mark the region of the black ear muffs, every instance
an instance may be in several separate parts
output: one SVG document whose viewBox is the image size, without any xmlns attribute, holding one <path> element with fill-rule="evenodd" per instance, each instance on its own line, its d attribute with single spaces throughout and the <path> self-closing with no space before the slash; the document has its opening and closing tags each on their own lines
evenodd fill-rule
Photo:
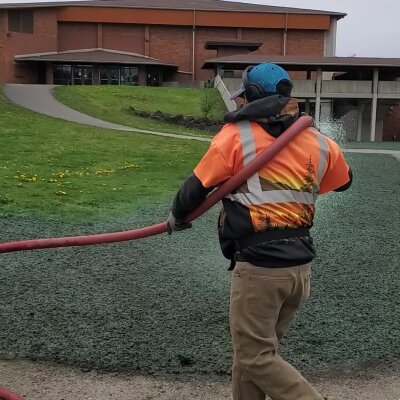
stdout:
<svg viewBox="0 0 400 400">
<path fill-rule="evenodd" d="M 263 88 L 258 85 L 254 83 L 249 83 L 248 78 L 248 73 L 255 67 L 254 65 L 248 67 L 244 70 L 242 78 L 245 90 L 245 96 L 247 101 L 250 102 L 266 97 L 270 95 L 278 94 L 284 97 L 290 97 L 293 86 L 292 82 L 287 79 L 283 79 L 276 84 L 277 93 L 267 93 Z"/>
<path fill-rule="evenodd" d="M 249 66 L 244 70 L 242 78 L 245 90 L 245 96 L 247 101 L 250 102 L 260 99 L 266 96 L 267 95 L 263 88 L 262 88 L 258 85 L 254 83 L 249 83 L 248 78 L 248 73 L 256 66 Z"/>
<path fill-rule="evenodd" d="M 278 94 L 284 97 L 290 97 L 292 89 L 293 89 L 293 85 L 291 81 L 287 79 L 282 79 L 281 82 L 280 80 L 276 86 Z"/>
</svg>

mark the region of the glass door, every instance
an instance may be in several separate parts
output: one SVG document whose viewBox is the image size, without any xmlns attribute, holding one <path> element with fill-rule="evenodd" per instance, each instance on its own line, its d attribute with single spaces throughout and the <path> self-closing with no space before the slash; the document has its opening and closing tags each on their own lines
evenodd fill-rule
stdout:
<svg viewBox="0 0 400 400">
<path fill-rule="evenodd" d="M 103 85 L 119 85 L 120 81 L 120 71 L 119 67 L 111 66 L 102 66 L 104 67 L 100 67 L 100 84 Z"/>
<path fill-rule="evenodd" d="M 76 85 L 92 85 L 92 81 L 93 69 L 91 66 L 86 66 L 74 65 L 73 68 L 73 84 Z"/>
<path fill-rule="evenodd" d="M 126 85 L 137 86 L 139 82 L 139 68 L 137 67 L 129 67 L 131 66 L 125 67 L 126 66 L 122 67 L 121 68 L 121 85 Z"/>
<path fill-rule="evenodd" d="M 92 85 L 92 81 L 93 69 L 92 67 L 82 67 L 83 84 L 86 85 Z"/>
<path fill-rule="evenodd" d="M 161 69 L 156 67 L 147 67 L 147 86 L 160 86 L 162 83 L 162 76 Z"/>
</svg>

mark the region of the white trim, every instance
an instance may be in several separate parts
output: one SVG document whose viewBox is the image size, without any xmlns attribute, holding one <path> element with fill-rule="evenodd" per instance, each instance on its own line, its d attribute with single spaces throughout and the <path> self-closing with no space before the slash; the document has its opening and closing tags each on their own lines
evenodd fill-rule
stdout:
<svg viewBox="0 0 400 400">
<path fill-rule="evenodd" d="M 235 111 L 237 108 L 236 102 L 230 99 L 231 95 L 229 91 L 225 85 L 220 75 L 216 75 L 214 79 L 214 86 L 219 92 L 223 100 L 228 111 Z"/>
<path fill-rule="evenodd" d="M 238 127 L 241 139 L 242 148 L 243 162 L 244 166 L 248 165 L 251 161 L 255 159 L 256 155 L 256 148 L 252 130 L 251 125 L 249 121 L 241 121 L 235 125 L 239 126 Z M 247 181 L 248 190 L 252 193 L 261 193 L 262 189 L 258 172 L 250 177 Z"/>
</svg>

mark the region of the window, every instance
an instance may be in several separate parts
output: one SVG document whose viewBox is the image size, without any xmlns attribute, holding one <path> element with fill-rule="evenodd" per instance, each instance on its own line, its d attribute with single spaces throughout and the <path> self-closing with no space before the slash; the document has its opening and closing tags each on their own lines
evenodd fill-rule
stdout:
<svg viewBox="0 0 400 400">
<path fill-rule="evenodd" d="M 92 85 L 92 73 L 93 69 L 92 66 L 88 66 L 74 65 L 73 68 L 73 84 L 76 85 Z"/>
<path fill-rule="evenodd" d="M 82 65 L 56 64 L 53 70 L 53 80 L 54 84 L 59 85 L 92 85 L 92 80 L 93 70 L 92 66 Z"/>
<path fill-rule="evenodd" d="M 53 81 L 55 85 L 93 85 L 93 65 L 88 65 L 54 64 L 53 71 Z M 123 66 L 100 66 L 99 70 L 100 84 L 103 85 L 123 85 L 138 86 L 139 82 L 139 67 Z"/>
<path fill-rule="evenodd" d="M 100 67 L 100 84 L 103 85 L 119 85 L 120 75 L 119 67 L 109 66 L 105 67 Z"/>
<path fill-rule="evenodd" d="M 121 67 L 121 79 L 120 84 L 123 85 L 127 85 L 136 86 L 138 85 L 139 75 L 139 71 L 138 67 Z"/>
<path fill-rule="evenodd" d="M 33 10 L 8 10 L 8 29 L 10 32 L 14 32 L 27 33 L 32 34 L 34 31 Z"/>
<path fill-rule="evenodd" d="M 139 71 L 138 67 L 134 67 L 126 66 L 128 67 L 108 66 L 101 66 L 100 69 L 100 85 L 125 85 L 138 86 L 138 79 Z"/>
</svg>

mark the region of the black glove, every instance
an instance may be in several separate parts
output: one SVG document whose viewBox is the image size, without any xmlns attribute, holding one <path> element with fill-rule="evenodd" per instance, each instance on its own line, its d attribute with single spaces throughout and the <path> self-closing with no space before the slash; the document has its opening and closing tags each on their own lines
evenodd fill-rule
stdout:
<svg viewBox="0 0 400 400">
<path fill-rule="evenodd" d="M 187 223 L 182 219 L 175 218 L 171 211 L 170 213 L 167 220 L 167 231 L 170 236 L 174 231 L 181 231 L 192 227 L 192 223 Z"/>
</svg>

